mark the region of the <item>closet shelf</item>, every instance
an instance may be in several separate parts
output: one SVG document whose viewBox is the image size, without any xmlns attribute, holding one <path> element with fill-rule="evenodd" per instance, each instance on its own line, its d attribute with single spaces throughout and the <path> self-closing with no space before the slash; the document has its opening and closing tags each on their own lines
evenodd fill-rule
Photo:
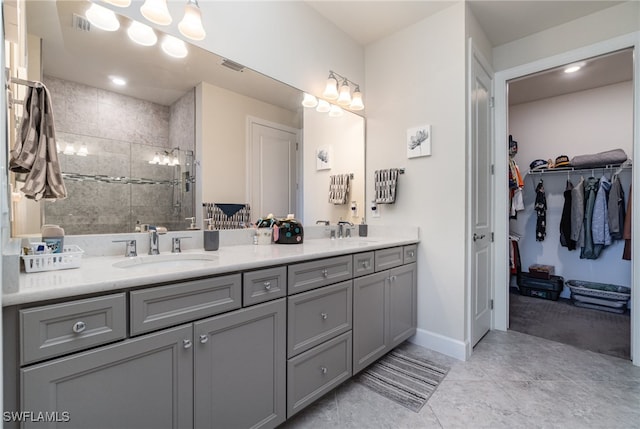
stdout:
<svg viewBox="0 0 640 429">
<path fill-rule="evenodd" d="M 529 171 L 525 174 L 530 175 L 550 175 L 557 174 L 570 174 L 573 172 L 579 173 L 588 171 L 593 172 L 597 171 L 620 170 L 632 170 L 632 165 L 624 163 L 622 164 L 617 164 L 602 166 L 600 167 L 586 168 L 563 167 L 541 170 Z"/>
</svg>

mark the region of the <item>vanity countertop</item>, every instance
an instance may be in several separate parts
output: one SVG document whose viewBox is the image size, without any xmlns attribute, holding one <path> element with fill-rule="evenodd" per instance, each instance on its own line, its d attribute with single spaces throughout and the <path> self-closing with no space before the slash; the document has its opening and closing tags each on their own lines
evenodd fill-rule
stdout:
<svg viewBox="0 0 640 429">
<path fill-rule="evenodd" d="M 212 260 L 190 260 L 186 263 L 172 261 L 138 265 L 133 267 L 120 268 L 113 265 L 127 259 L 123 256 L 106 256 L 84 257 L 79 268 L 32 273 L 20 273 L 17 286 L 5 285 L 3 289 L 2 306 L 8 306 L 116 290 L 139 286 L 183 280 L 191 278 L 255 269 L 268 266 L 287 264 L 309 260 L 362 252 L 402 245 L 413 244 L 419 241 L 417 236 L 387 236 L 357 237 L 331 240 L 326 238 L 305 240 L 303 244 L 289 245 L 244 245 L 221 246 L 218 251 L 188 250 L 182 254 L 206 254 Z M 156 257 L 143 255 L 147 258 Z"/>
</svg>

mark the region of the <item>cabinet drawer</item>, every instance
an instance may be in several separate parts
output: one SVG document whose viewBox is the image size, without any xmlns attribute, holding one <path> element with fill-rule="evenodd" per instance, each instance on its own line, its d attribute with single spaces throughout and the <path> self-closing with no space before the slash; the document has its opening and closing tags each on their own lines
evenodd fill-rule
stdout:
<svg viewBox="0 0 640 429">
<path fill-rule="evenodd" d="M 359 277 L 365 275 L 372 274 L 374 271 L 374 252 L 367 252 L 363 253 L 353 254 L 353 265 L 354 277 Z"/>
<path fill-rule="evenodd" d="M 288 357 L 292 357 L 352 328 L 352 280 L 295 295 L 288 298 Z"/>
<path fill-rule="evenodd" d="M 346 255 L 337 257 L 302 263 L 291 265 L 288 268 L 288 294 L 293 294 L 313 289 L 342 281 L 347 280 L 352 278 L 352 255 Z"/>
<path fill-rule="evenodd" d="M 126 302 L 124 293 L 62 303 L 27 309 L 20 310 L 20 324 L 21 364 L 26 364 L 122 339 L 126 337 Z"/>
<path fill-rule="evenodd" d="M 272 268 L 243 273 L 243 306 L 247 306 L 286 296 L 286 267 L 282 267 Z"/>
<path fill-rule="evenodd" d="M 131 334 L 135 335 L 147 332 L 236 309 L 241 307 L 241 274 L 235 274 L 224 276 L 216 277 L 133 291 L 130 294 Z"/>
<path fill-rule="evenodd" d="M 352 360 L 351 356 L 352 344 L 351 332 L 349 331 L 289 360 L 287 364 L 287 419 L 295 414 L 320 397 L 351 377 L 352 371 Z"/>
<path fill-rule="evenodd" d="M 413 244 L 415 245 L 408 245 L 403 247 L 404 256 L 403 258 L 403 262 L 404 264 L 408 264 L 414 262 L 416 262 L 417 258 L 417 245 Z"/>
<path fill-rule="evenodd" d="M 402 265 L 404 257 L 403 253 L 403 247 L 395 247 L 393 248 L 383 249 L 375 251 L 375 270 L 376 272 Z"/>
</svg>

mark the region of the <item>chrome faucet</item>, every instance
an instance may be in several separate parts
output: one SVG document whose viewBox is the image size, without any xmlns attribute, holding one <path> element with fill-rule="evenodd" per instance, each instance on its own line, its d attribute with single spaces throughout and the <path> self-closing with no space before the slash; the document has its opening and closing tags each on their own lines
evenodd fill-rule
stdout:
<svg viewBox="0 0 640 429">
<path fill-rule="evenodd" d="M 346 224 L 347 228 L 347 237 L 350 237 L 351 235 L 349 227 L 353 226 L 353 223 L 352 223 L 348 221 L 339 221 L 338 224 L 338 238 L 343 238 L 344 236 L 344 227 Z"/>
<path fill-rule="evenodd" d="M 159 253 L 159 238 L 157 230 L 154 229 L 149 231 L 149 250 L 148 254 L 151 255 L 158 255 Z"/>
<path fill-rule="evenodd" d="M 125 257 L 133 257 L 137 256 L 136 240 L 115 240 L 112 242 L 122 242 L 126 243 Z"/>
</svg>

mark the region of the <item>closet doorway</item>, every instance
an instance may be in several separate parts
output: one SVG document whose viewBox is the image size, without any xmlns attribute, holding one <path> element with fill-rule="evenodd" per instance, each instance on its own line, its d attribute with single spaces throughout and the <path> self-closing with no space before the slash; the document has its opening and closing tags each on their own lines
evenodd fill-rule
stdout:
<svg viewBox="0 0 640 429">
<path fill-rule="evenodd" d="M 508 81 L 508 132 L 517 143 L 517 153 L 513 157 L 522 174 L 521 193 L 524 204 L 510 207 L 509 233 L 510 237 L 509 329 L 569 344 L 581 348 L 626 359 L 631 359 L 631 316 L 622 295 L 585 291 L 586 297 L 563 284 L 563 280 L 574 280 L 596 286 L 623 286 L 616 291 L 630 291 L 632 266 L 630 259 L 623 259 L 625 245 L 620 224 L 618 237 L 596 254 L 581 251 L 581 244 L 575 245 L 566 234 L 561 234 L 561 219 L 565 222 L 565 232 L 570 231 L 572 187 L 582 187 L 590 181 L 602 196 L 607 195 L 600 186 L 607 188 L 617 179 L 624 194 L 622 208 L 626 210 L 632 178 L 630 161 L 585 163 L 581 167 L 565 165 L 565 160 L 620 149 L 632 160 L 634 127 L 633 48 L 628 48 L 563 65 Z M 531 265 L 541 265 L 551 270 L 551 280 L 539 280 L 540 273 L 529 273 Z M 591 232 L 591 221 L 578 223 Z M 569 66 L 579 69 L 572 72 Z"/>
</svg>

